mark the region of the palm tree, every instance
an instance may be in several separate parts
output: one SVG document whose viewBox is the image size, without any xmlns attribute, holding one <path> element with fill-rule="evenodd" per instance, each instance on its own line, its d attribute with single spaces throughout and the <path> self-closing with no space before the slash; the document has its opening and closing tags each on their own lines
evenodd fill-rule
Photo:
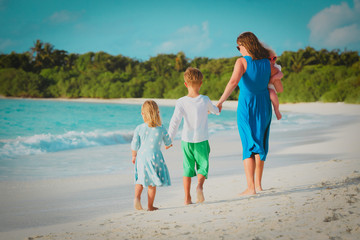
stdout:
<svg viewBox="0 0 360 240">
<path fill-rule="evenodd" d="M 43 42 L 40 41 L 42 40 L 36 40 L 35 44 L 34 42 L 34 47 L 31 48 L 31 54 L 33 57 L 35 62 L 34 67 L 35 65 L 35 68 L 43 66 L 42 65 L 41 56 L 43 52 Z M 35 57 L 34 55 L 35 53 Z"/>
</svg>

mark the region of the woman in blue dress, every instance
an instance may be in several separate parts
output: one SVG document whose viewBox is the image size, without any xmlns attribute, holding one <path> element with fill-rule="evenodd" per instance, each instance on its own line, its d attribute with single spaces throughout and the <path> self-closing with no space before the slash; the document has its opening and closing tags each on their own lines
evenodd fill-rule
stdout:
<svg viewBox="0 0 360 240">
<path fill-rule="evenodd" d="M 157 104 L 151 100 L 147 100 L 143 105 L 141 111 L 144 123 L 136 127 L 131 144 L 132 154 L 132 162 L 135 166 L 135 192 L 134 207 L 138 210 L 142 210 L 141 199 L 141 194 L 144 187 L 148 187 L 148 210 L 151 211 L 159 209 L 153 206 L 157 186 L 170 186 L 171 184 L 169 172 L 161 151 L 160 149 L 163 141 L 165 144 L 165 148 L 167 149 L 172 146 L 171 140 L 166 130 L 162 125 Z"/>
<path fill-rule="evenodd" d="M 256 194 L 256 191 L 262 191 L 261 181 L 263 172 L 264 164 L 268 151 L 268 143 L 272 111 L 268 88 L 267 87 L 270 79 L 271 71 L 269 56 L 269 50 L 265 49 L 254 34 L 250 32 L 243 32 L 237 39 L 238 49 L 243 56 L 236 61 L 232 75 L 217 105 L 221 112 L 223 101 L 224 103 L 236 87 L 238 85 L 240 89 L 237 112 L 237 120 L 238 128 L 241 139 L 243 150 L 243 160 L 247 183 L 247 189 L 240 195 L 251 195 Z"/>
</svg>

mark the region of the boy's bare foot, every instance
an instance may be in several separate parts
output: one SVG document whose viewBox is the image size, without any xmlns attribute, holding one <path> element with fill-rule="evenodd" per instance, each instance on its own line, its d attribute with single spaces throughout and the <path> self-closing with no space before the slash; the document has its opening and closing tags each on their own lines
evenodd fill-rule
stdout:
<svg viewBox="0 0 360 240">
<path fill-rule="evenodd" d="M 158 210 L 158 208 L 153 206 L 152 207 L 148 207 L 148 211 L 153 211 Z"/>
<path fill-rule="evenodd" d="M 142 208 L 140 199 L 136 198 L 134 200 L 134 208 L 137 210 L 143 210 L 143 208 Z"/>
<path fill-rule="evenodd" d="M 277 118 L 277 120 L 280 120 L 282 117 L 282 115 L 279 110 L 275 110 L 275 114 Z"/>
<path fill-rule="evenodd" d="M 197 203 L 201 203 L 205 201 L 204 195 L 203 193 L 203 189 L 199 187 L 198 186 L 196 190 L 197 194 Z"/>
<path fill-rule="evenodd" d="M 255 190 L 251 190 L 247 189 L 245 191 L 240 194 L 240 196 L 255 195 L 256 195 L 256 191 Z"/>
</svg>

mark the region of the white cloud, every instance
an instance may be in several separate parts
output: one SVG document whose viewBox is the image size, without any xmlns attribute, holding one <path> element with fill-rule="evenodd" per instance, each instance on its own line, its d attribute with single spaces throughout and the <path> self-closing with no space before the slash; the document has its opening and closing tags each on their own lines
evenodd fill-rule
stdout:
<svg viewBox="0 0 360 240">
<path fill-rule="evenodd" d="M 15 44 L 12 40 L 8 39 L 1 39 L 0 37 L 0 51 L 4 51 L 5 53 L 5 49 L 6 51 L 8 47 L 15 45 Z"/>
<path fill-rule="evenodd" d="M 329 7 L 322 10 L 312 17 L 307 27 L 311 30 L 310 37 L 310 43 L 321 47 L 340 48 L 347 47 L 345 46 L 360 44 L 360 0 L 354 0 L 354 6 L 352 9 L 345 1 L 339 5 L 332 5 Z"/>
<path fill-rule="evenodd" d="M 80 15 L 79 13 L 70 12 L 66 10 L 61 10 L 63 11 L 56 12 L 54 13 L 48 18 L 50 22 L 55 23 L 63 23 L 75 21 Z"/>
<path fill-rule="evenodd" d="M 159 46 L 155 48 L 156 53 L 176 53 L 180 51 L 184 51 L 185 53 L 192 54 L 198 54 L 202 52 L 210 47 L 212 42 L 209 36 L 209 25 L 207 21 L 203 22 L 201 26 L 197 25 L 191 26 L 186 26 L 179 29 L 172 35 L 170 39 L 164 42 Z"/>
</svg>

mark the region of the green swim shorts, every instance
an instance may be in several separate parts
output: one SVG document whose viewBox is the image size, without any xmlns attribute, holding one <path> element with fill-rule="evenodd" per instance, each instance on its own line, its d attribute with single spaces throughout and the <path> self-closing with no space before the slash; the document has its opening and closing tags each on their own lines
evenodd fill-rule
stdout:
<svg viewBox="0 0 360 240">
<path fill-rule="evenodd" d="M 193 177 L 197 175 L 198 174 L 202 174 L 206 179 L 208 175 L 209 163 L 210 146 L 208 140 L 205 141 L 197 143 L 191 143 L 183 141 L 182 140 L 181 145 L 183 153 L 183 176 L 188 177 Z M 195 165 L 196 167 L 196 172 L 195 169 Z"/>
</svg>

